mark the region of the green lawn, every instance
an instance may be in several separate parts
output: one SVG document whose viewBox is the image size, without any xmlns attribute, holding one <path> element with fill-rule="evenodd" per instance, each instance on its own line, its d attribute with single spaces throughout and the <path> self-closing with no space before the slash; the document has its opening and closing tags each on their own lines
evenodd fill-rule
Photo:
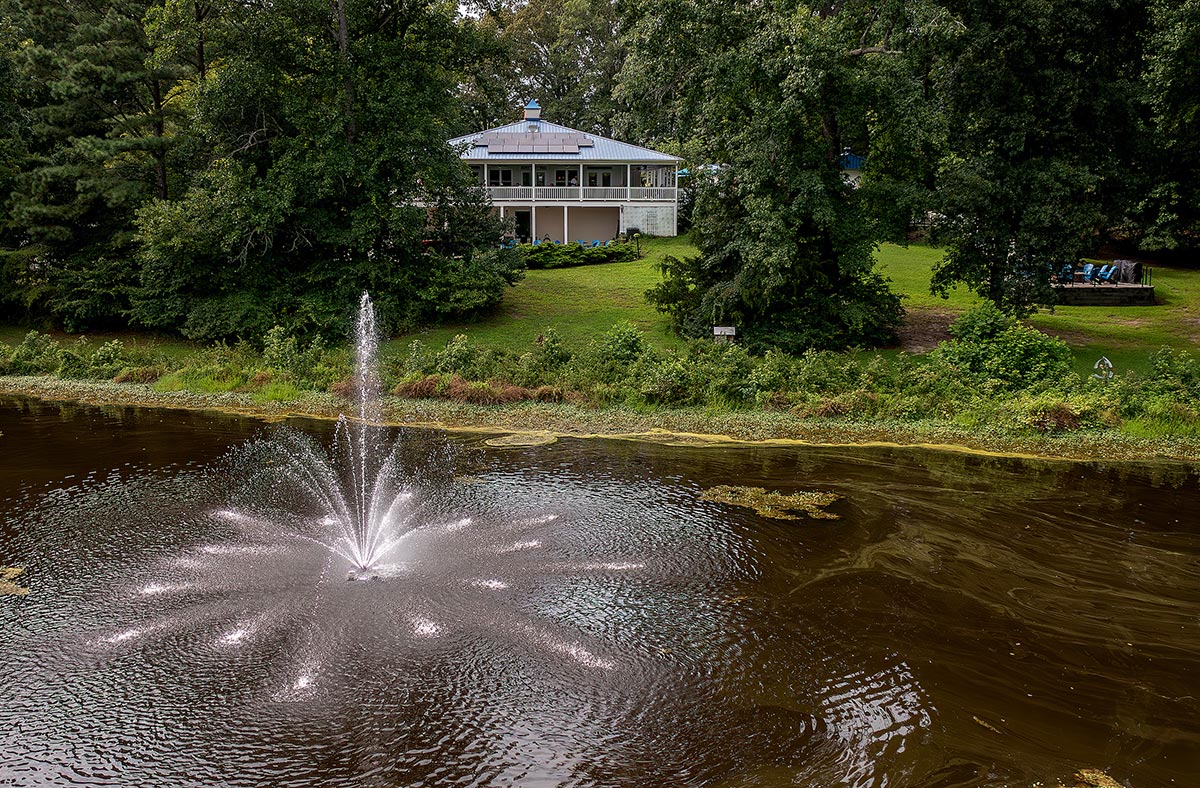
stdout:
<svg viewBox="0 0 1200 788">
<path fill-rule="evenodd" d="M 1061 337 L 1071 345 L 1080 371 L 1089 371 L 1101 355 L 1108 357 L 1118 370 L 1146 370 L 1149 365 L 1149 354 L 1164 346 L 1195 350 L 1200 339 L 1200 272 L 1156 266 L 1151 266 L 1158 305 L 1142 307 L 1095 307 L 1059 306 L 1052 311 L 1042 310 L 1028 321 L 1037 328 Z M 905 247 L 883 244 L 878 251 L 879 271 L 891 279 L 894 289 L 906 296 L 904 303 L 912 318 L 924 311 L 962 312 L 980 301 L 978 297 L 962 288 L 953 291 L 947 300 L 928 293 L 932 265 L 941 258 L 940 249 L 919 245 Z"/>
<path fill-rule="evenodd" d="M 524 352 L 545 328 L 553 327 L 569 346 L 579 347 L 617 322 L 628 320 L 646 332 L 651 343 L 663 349 L 679 346 L 682 342 L 671 332 L 667 318 L 645 301 L 644 293 L 662 278 L 654 265 L 666 255 L 696 254 L 696 250 L 683 237 L 641 240 L 645 257 L 637 261 L 547 270 L 531 270 L 517 286 L 508 290 L 498 313 L 478 323 L 443 326 L 395 338 L 388 349 L 395 353 L 416 337 L 434 348 L 441 348 L 456 334 L 465 334 L 474 342 L 484 346 Z"/>
<path fill-rule="evenodd" d="M 906 310 L 930 309 L 959 312 L 965 311 L 980 301 L 979 297 L 962 287 L 954 289 L 946 299 L 929 293 L 933 265 L 942 259 L 943 254 L 940 249 L 925 245 L 914 244 L 906 247 L 887 243 L 880 245 L 876 253 L 877 269 L 881 274 L 890 279 L 893 289 L 904 296 L 903 304 Z"/>
<path fill-rule="evenodd" d="M 655 264 L 667 255 L 681 256 L 697 253 L 686 238 L 642 239 L 645 258 L 631 262 L 528 272 L 524 280 L 506 292 L 498 312 L 479 323 L 448 325 L 390 339 L 384 352 L 399 353 L 416 337 L 437 350 L 456 334 L 465 333 L 476 344 L 521 352 L 548 326 L 559 332 L 569 346 L 578 348 L 619 321 L 629 321 L 645 331 L 650 342 L 661 349 L 677 348 L 683 342 L 672 334 L 666 318 L 645 301 L 644 293 L 661 279 Z M 1032 316 L 1032 325 L 1066 339 L 1075 351 L 1079 370 L 1088 369 L 1103 354 L 1120 369 L 1146 369 L 1150 353 L 1163 346 L 1195 349 L 1200 341 L 1200 272 L 1154 266 L 1153 279 L 1159 304 L 1152 307 L 1061 307 Z M 928 293 L 932 266 L 941 258 L 941 250 L 928 246 L 883 244 L 877 252 L 878 267 L 902 296 L 911 320 L 931 319 L 945 323 L 981 300 L 961 287 L 944 299 Z M 91 344 L 118 338 L 131 347 L 151 347 L 173 359 L 181 359 L 197 349 L 197 343 L 130 332 L 99 332 L 87 334 Z M 0 326 L 0 342 L 15 346 L 28 329 Z M 59 340 L 72 341 L 73 337 L 54 331 Z"/>
</svg>

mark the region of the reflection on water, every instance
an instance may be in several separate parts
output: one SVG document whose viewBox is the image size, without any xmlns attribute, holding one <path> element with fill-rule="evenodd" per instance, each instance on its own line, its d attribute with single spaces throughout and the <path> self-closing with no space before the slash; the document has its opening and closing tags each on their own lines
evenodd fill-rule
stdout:
<svg viewBox="0 0 1200 788">
<path fill-rule="evenodd" d="M 266 507 L 244 464 L 261 424 L 214 415 L 54 406 L 13 399 L 1 403 L 0 567 L 24 566 L 25 597 L 0 596 L 0 659 L 5 676 L 0 714 L 0 785 L 520 786 L 1026 786 L 1096 766 L 1131 786 L 1189 785 L 1200 768 L 1200 536 L 1192 519 L 1200 495 L 1195 474 L 1179 465 L 1106 468 L 898 450 L 686 449 L 616 442 L 564 440 L 546 447 L 493 450 L 471 437 L 408 433 L 405 442 L 419 522 L 371 580 L 347 581 L 347 565 L 286 519 L 287 506 Z M 836 492 L 836 521 L 774 521 L 699 496 L 717 484 Z M 293 425 L 328 442 L 329 424 Z"/>
</svg>

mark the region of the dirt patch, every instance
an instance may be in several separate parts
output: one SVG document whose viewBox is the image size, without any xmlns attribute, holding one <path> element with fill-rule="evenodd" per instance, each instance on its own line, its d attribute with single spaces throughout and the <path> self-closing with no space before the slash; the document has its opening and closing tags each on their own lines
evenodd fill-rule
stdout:
<svg viewBox="0 0 1200 788">
<path fill-rule="evenodd" d="M 1095 337 L 1079 332 L 1069 330 L 1051 329 L 1038 326 L 1032 326 L 1039 331 L 1050 336 L 1058 338 L 1073 346 L 1086 345 L 1095 341 Z"/>
<path fill-rule="evenodd" d="M 904 322 L 897 331 L 900 349 L 910 353 L 921 354 L 931 351 L 941 342 L 951 338 L 949 327 L 959 317 L 960 313 L 948 310 L 932 308 L 914 308 L 907 311 Z"/>
</svg>

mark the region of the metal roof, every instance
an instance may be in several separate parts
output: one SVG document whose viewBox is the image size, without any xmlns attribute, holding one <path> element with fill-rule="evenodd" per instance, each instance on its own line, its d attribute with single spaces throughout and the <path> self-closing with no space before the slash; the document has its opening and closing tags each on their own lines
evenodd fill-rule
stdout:
<svg viewBox="0 0 1200 788">
<path fill-rule="evenodd" d="M 463 160 L 476 161 L 587 161 L 653 163 L 672 163 L 682 161 L 678 157 L 574 129 L 541 119 L 519 121 L 503 126 L 448 140 L 451 147 L 466 146 L 462 154 Z M 536 125 L 536 132 L 530 129 Z"/>
</svg>

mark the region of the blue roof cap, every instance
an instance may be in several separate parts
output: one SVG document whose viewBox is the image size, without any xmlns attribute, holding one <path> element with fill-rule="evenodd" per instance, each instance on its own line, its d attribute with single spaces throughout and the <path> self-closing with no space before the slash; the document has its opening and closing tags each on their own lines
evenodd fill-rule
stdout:
<svg viewBox="0 0 1200 788">
<path fill-rule="evenodd" d="M 537 99 L 531 99 L 525 107 L 525 109 L 540 109 L 540 106 L 536 100 Z"/>
</svg>

